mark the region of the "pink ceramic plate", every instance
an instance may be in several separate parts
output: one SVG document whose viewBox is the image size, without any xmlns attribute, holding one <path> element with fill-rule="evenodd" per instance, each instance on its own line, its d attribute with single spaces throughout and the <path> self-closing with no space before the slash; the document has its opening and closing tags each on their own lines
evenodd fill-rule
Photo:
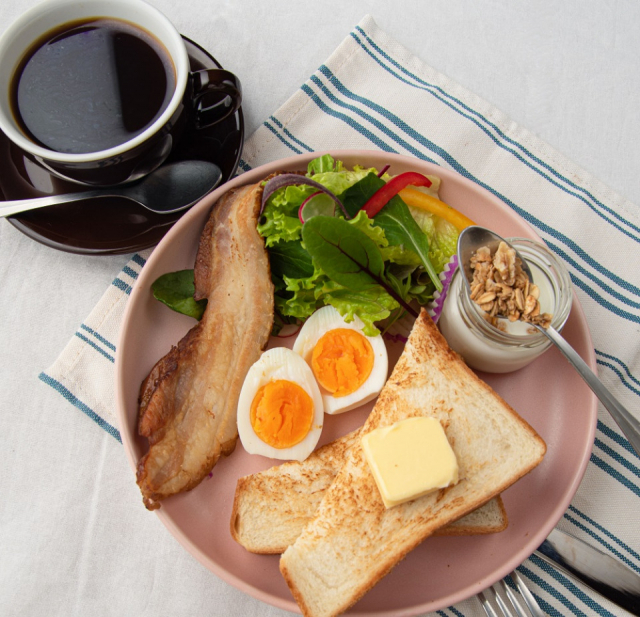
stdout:
<svg viewBox="0 0 640 617">
<path fill-rule="evenodd" d="M 429 538 L 351 609 L 353 614 L 412 615 L 444 608 L 471 596 L 508 574 L 537 548 L 566 510 L 581 480 L 591 452 L 596 424 L 597 400 L 557 350 L 551 349 L 527 368 L 507 375 L 482 375 L 544 438 L 549 448 L 543 463 L 502 495 L 511 524 L 505 532 L 489 536 Z M 162 273 L 193 267 L 198 239 L 212 204 L 231 187 L 261 180 L 276 170 L 305 170 L 308 162 L 318 154 L 305 154 L 269 164 L 241 175 L 214 192 L 182 217 L 166 235 L 147 262 L 132 292 L 121 331 L 116 362 L 118 415 L 122 437 L 132 469 L 147 446 L 136 434 L 137 397 L 139 385 L 153 365 L 195 324 L 191 319 L 174 313 L 153 299 L 149 286 Z M 192 491 L 166 500 L 157 514 L 182 545 L 216 575 L 263 601 L 290 611 L 298 610 L 278 570 L 278 557 L 253 555 L 234 542 L 229 533 L 231 507 L 238 477 L 272 466 L 274 461 L 246 454 L 239 442 L 235 452 L 216 466 L 212 475 Z M 537 237 L 527 223 L 487 191 L 454 172 L 412 158 L 371 151 L 343 151 L 331 153 L 349 166 L 357 164 L 380 168 L 390 163 L 392 175 L 411 169 L 441 177 L 441 198 L 480 224 L 486 226 L 505 236 Z M 595 358 L 585 317 L 574 295 L 573 309 L 562 334 L 595 370 Z M 361 424 L 371 406 L 327 419 L 321 442 L 327 442 Z M 400 348 L 390 350 L 390 355 L 397 358 Z"/>
</svg>

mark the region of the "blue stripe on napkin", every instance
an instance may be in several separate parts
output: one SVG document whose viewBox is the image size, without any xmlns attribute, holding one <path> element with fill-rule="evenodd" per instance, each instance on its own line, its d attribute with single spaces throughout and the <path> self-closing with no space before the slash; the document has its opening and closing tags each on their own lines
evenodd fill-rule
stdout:
<svg viewBox="0 0 640 617">
<path fill-rule="evenodd" d="M 364 37 L 364 42 L 354 33 L 350 34 L 366 52 L 385 70 L 407 84 L 424 89 L 432 94 L 442 102 L 462 115 L 491 137 L 496 145 L 510 152 L 530 168 L 543 175 L 543 169 L 550 173 L 544 176 L 559 188 L 583 200 L 586 205 L 593 209 L 597 206 L 635 231 L 640 232 L 640 227 L 623 218 L 620 214 L 597 199 L 587 190 L 573 182 L 550 165 L 534 155 L 524 146 L 504 133 L 499 127 L 489 120 L 485 116 L 451 95 L 439 87 L 425 81 L 406 69 L 392 59 L 376 45 L 376 43 L 358 26 L 355 31 Z M 417 83 L 413 84 L 391 69 L 383 60 L 389 63 L 403 74 Z M 560 182 L 552 180 L 551 175 Z M 515 148 L 508 148 L 507 143 Z M 624 229 L 616 227 L 625 233 Z M 539 165 L 542 169 L 538 168 L 534 165 Z M 574 192 L 565 187 L 575 190 Z"/>
<path fill-rule="evenodd" d="M 90 418 L 97 424 L 121 443 L 122 441 L 119 431 L 105 420 L 88 406 L 79 399 L 59 382 L 42 371 L 39 376 L 39 379 L 51 387 L 62 395 L 67 400 Z"/>
</svg>

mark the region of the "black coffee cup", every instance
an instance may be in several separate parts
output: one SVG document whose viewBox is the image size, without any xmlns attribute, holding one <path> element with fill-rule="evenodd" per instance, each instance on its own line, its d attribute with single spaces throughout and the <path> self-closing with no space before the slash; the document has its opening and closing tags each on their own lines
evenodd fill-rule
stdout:
<svg viewBox="0 0 640 617">
<path fill-rule="evenodd" d="M 234 74 L 221 68 L 191 72 L 186 48 L 182 37 L 168 19 L 153 7 L 138 0 L 47 0 L 21 16 L 0 36 L 0 130 L 21 149 L 54 174 L 64 179 L 96 186 L 115 185 L 139 179 L 163 163 L 188 123 L 197 130 L 218 123 L 237 111 L 242 101 L 240 82 Z"/>
</svg>

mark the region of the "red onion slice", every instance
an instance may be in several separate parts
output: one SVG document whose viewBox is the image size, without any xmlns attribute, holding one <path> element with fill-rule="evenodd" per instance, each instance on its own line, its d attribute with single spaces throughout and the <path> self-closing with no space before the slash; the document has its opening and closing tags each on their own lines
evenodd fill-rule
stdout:
<svg viewBox="0 0 640 617">
<path fill-rule="evenodd" d="M 336 195 L 328 189 L 319 183 L 302 175 L 291 173 L 276 175 L 268 181 L 264 187 L 260 212 L 261 215 L 266 203 L 269 198 L 278 189 L 293 185 L 298 185 L 302 184 L 310 186 L 326 194 L 332 198 L 336 205 L 340 208 L 347 219 L 351 218 L 343 205 Z"/>
</svg>

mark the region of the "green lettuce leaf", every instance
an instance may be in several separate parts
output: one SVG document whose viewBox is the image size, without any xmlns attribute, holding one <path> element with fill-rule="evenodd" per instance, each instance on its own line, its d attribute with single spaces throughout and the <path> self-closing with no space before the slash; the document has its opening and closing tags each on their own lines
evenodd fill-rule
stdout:
<svg viewBox="0 0 640 617">
<path fill-rule="evenodd" d="M 376 323 L 404 310 L 407 304 L 416 299 L 422 306 L 432 299 L 437 276 L 456 249 L 458 232 L 452 225 L 419 209 L 409 207 L 397 196 L 371 220 L 360 208 L 387 180 L 379 178 L 375 169 L 358 167 L 350 170 L 329 155 L 321 155 L 309 163 L 307 174 L 338 196 L 353 219 L 342 219 L 339 210 L 336 218 L 319 216 L 311 218 L 303 228 L 298 218 L 298 211 L 301 205 L 316 189 L 305 185 L 289 186 L 275 192 L 267 203 L 258 225 L 258 231 L 264 238 L 269 252 L 274 283 L 276 287 L 276 311 L 285 319 L 306 319 L 319 307 L 330 303 L 348 320 L 357 314 L 367 326 L 367 332 L 377 333 Z"/>
<path fill-rule="evenodd" d="M 346 322 L 351 322 L 356 314 L 364 324 L 363 333 L 368 336 L 375 336 L 380 332 L 375 323 L 387 319 L 393 310 L 401 306 L 380 286 L 375 286 L 363 291 L 355 291 L 344 288 L 335 282 L 327 279 L 320 291 L 320 297 L 323 303 L 332 305 L 337 309 Z"/>
<path fill-rule="evenodd" d="M 325 154 L 315 158 L 308 165 L 307 174 L 311 176 L 318 173 L 322 173 L 332 171 L 341 172 L 344 168 L 342 161 L 336 160 L 329 154 Z"/>
<path fill-rule="evenodd" d="M 373 219 L 369 218 L 364 211 L 359 211 L 357 215 L 348 221 L 351 226 L 356 228 L 365 234 L 381 249 L 387 247 L 389 243 L 386 237 L 383 229 L 375 224 Z"/>
<path fill-rule="evenodd" d="M 345 170 L 340 172 L 327 172 L 317 173 L 312 176 L 313 180 L 317 181 L 331 191 L 337 196 L 339 196 L 371 172 L 368 170 Z"/>
<path fill-rule="evenodd" d="M 459 234 L 459 230 L 453 225 L 442 218 L 436 217 L 435 232 L 431 245 L 430 254 L 435 267 L 438 272 L 441 272 L 454 254 L 456 253 Z"/>
<path fill-rule="evenodd" d="M 429 256 L 436 272 L 441 272 L 445 266 L 456 252 L 459 234 L 459 230 L 453 225 L 447 221 L 418 208 L 408 207 L 414 219 L 422 231 L 427 237 L 430 245 Z"/>
<path fill-rule="evenodd" d="M 267 249 L 281 241 L 286 242 L 300 240 L 302 224 L 297 216 L 299 208 L 306 198 L 315 192 L 314 188 L 307 185 L 286 186 L 277 191 L 270 197 L 260 218 L 257 228 L 261 236 L 265 238 Z"/>
</svg>

